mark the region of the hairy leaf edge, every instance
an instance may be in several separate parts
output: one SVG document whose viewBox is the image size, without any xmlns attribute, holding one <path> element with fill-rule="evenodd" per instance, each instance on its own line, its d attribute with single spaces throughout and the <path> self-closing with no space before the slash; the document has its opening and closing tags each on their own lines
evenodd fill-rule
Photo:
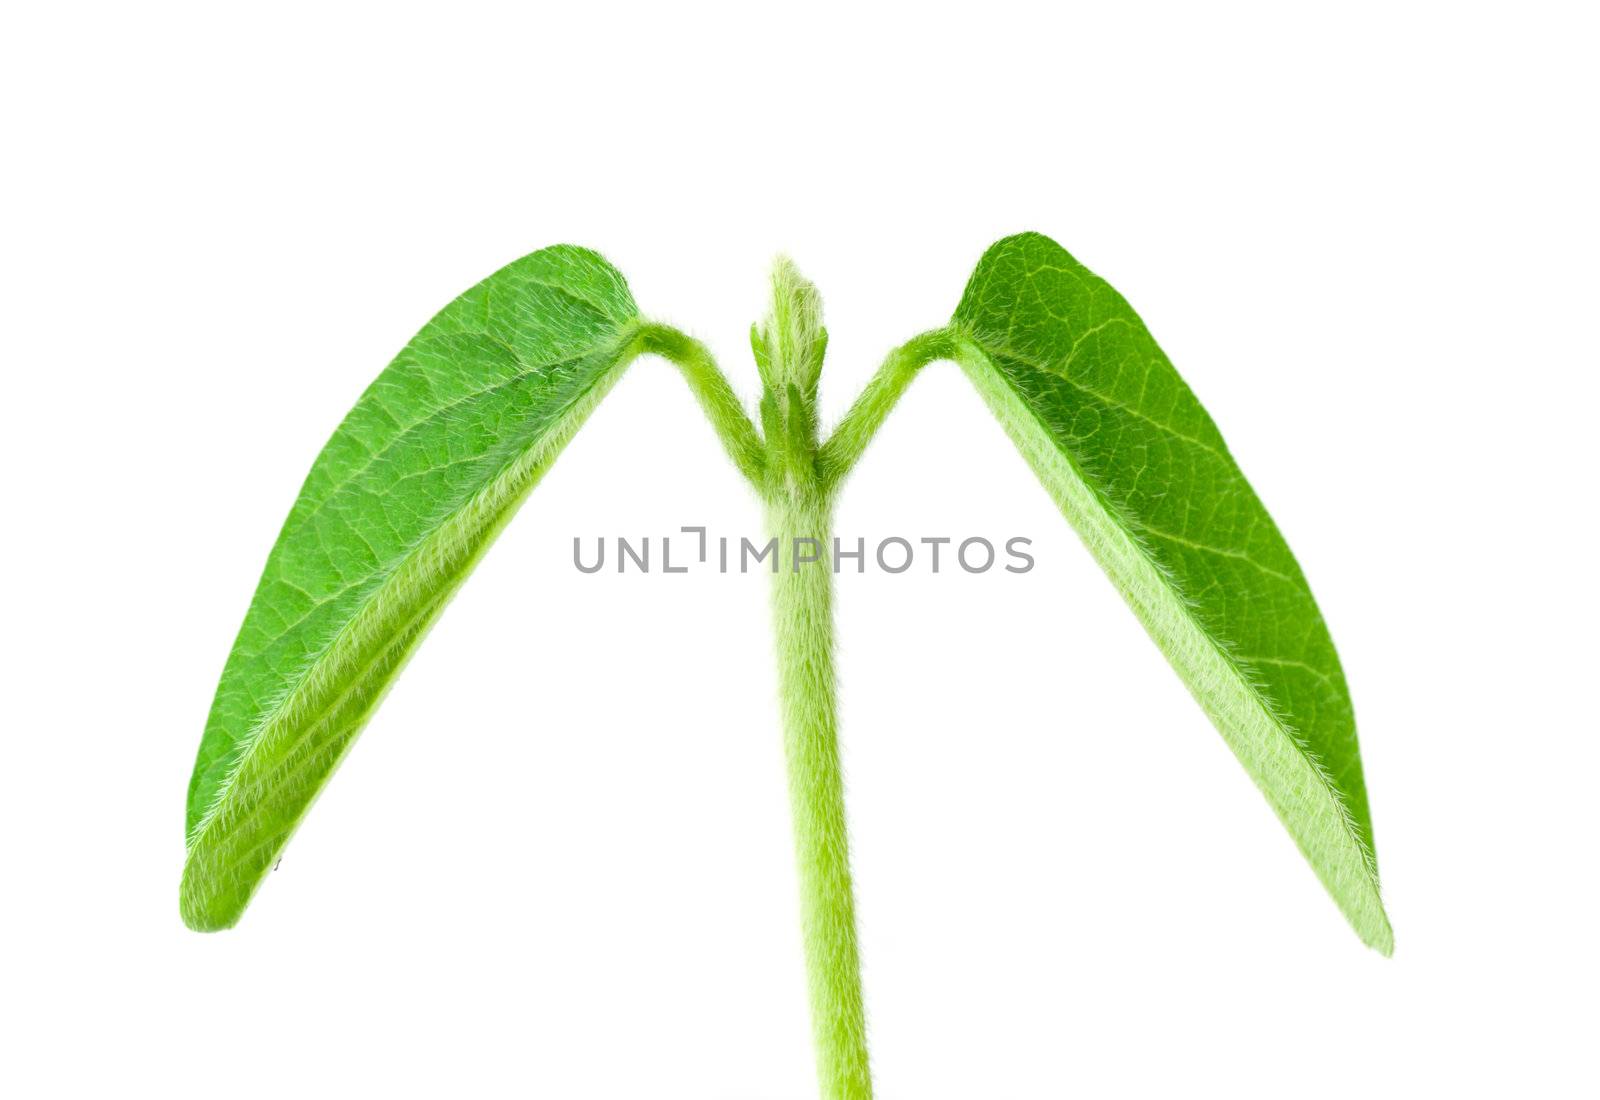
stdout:
<svg viewBox="0 0 1600 1100">
<path fill-rule="evenodd" d="M 236 924 L 274 861 L 293 836 L 434 621 L 568 443 L 645 347 L 646 322 L 637 318 L 624 329 L 614 349 L 615 362 L 570 404 L 552 429 L 508 465 L 404 559 L 317 659 L 313 660 L 242 741 L 245 746 L 190 836 L 180 895 L 180 912 L 186 924 L 196 931 L 218 931 Z M 217 891 L 209 880 L 219 868 L 205 868 L 208 845 L 215 847 L 272 794 L 266 784 L 284 751 L 300 748 L 291 741 L 309 732 L 303 722 L 320 720 L 354 689 L 367 668 L 356 670 L 357 680 L 337 690 L 359 655 L 379 648 L 365 663 L 368 669 L 390 653 L 390 643 L 415 630 L 407 651 L 370 702 L 347 729 L 344 744 L 278 844 L 263 857 L 252 859 L 258 867 L 241 897 L 237 892 Z M 400 592 L 411 591 L 473 538 L 479 542 L 456 567 L 438 593 L 409 618 L 390 629 L 388 615 Z M 295 713 L 296 704 L 313 694 L 320 695 L 337 692 L 319 714 L 306 716 Z M 245 806 L 233 806 L 240 783 L 263 784 L 265 796 Z M 215 912 L 215 900 L 232 896 L 238 903 Z"/>
<path fill-rule="evenodd" d="M 1315 754 L 1274 709 L 1246 672 L 1194 619 L 1192 609 L 1136 535 L 1137 526 L 1118 516 L 1050 435 L 971 333 L 952 325 L 953 357 L 1088 549 L 1106 573 L 1262 793 L 1361 940 L 1386 956 L 1393 953 L 1393 933 L 1381 901 L 1375 858 L 1341 796 Z"/>
</svg>

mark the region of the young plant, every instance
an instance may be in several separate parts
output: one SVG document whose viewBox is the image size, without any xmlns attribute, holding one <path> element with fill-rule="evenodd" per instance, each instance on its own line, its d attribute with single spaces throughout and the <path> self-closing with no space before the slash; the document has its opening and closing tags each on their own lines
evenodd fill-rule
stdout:
<svg viewBox="0 0 1600 1100">
<path fill-rule="evenodd" d="M 781 556 L 772 591 L 784 730 L 819 1081 L 826 1098 L 871 1096 L 839 756 L 829 556 L 833 505 L 842 484 L 895 402 L 925 363 L 948 358 L 959 365 L 1256 784 L 1362 940 L 1387 955 L 1393 940 L 1379 893 L 1369 809 L 1348 690 L 1331 639 L 1298 564 L 1206 413 L 1125 300 L 1048 238 L 1027 233 L 999 241 L 981 258 L 949 323 L 896 347 L 828 439 L 820 435 L 816 398 L 827 339 L 816 289 L 783 260 L 773 274 L 771 315 L 751 332 L 762 388 L 757 429 L 703 343 L 640 314 L 621 275 L 596 253 L 569 246 L 546 248 L 512 263 L 461 295 L 432 319 L 365 392 L 316 460 L 278 538 L 222 675 L 189 786 L 182 918 L 198 931 L 232 926 L 423 635 L 557 455 L 635 358 L 651 352 L 676 364 L 734 462 L 760 496 Z"/>
</svg>

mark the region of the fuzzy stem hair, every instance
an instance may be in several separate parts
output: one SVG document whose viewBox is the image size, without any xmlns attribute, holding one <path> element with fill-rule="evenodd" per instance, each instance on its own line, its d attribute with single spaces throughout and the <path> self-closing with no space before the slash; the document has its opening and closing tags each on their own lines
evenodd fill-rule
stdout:
<svg viewBox="0 0 1600 1100">
<path fill-rule="evenodd" d="M 768 504 L 769 531 L 779 540 L 779 568 L 773 579 L 773 604 L 785 749 L 801 901 L 801 911 L 820 1091 L 827 1100 L 867 1100 L 872 1096 L 839 747 L 833 647 L 831 552 L 831 501 L 812 484 L 781 495 Z"/>
<path fill-rule="evenodd" d="M 774 265 L 771 311 L 751 332 L 751 344 L 762 383 L 758 435 L 705 346 L 668 326 L 653 324 L 646 329 L 646 347 L 677 363 L 734 462 L 763 498 L 769 534 L 778 541 L 772 596 L 781 710 L 819 1091 L 825 1100 L 870 1100 L 872 1094 L 839 746 L 832 599 L 832 516 L 834 491 L 917 369 L 947 348 L 943 332 L 928 334 L 897 350 L 828 446 L 818 446 L 817 392 L 827 340 L 817 291 L 786 258 Z"/>
</svg>

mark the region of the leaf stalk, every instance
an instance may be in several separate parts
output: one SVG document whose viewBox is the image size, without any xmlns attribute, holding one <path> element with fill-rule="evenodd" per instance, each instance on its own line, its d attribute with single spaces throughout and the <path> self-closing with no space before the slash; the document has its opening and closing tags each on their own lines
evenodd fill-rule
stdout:
<svg viewBox="0 0 1600 1100">
<path fill-rule="evenodd" d="M 661 355 L 678 367 L 685 381 L 716 432 L 731 460 L 748 481 L 759 490 L 764 480 L 764 445 L 735 392 L 704 343 L 669 325 L 647 321 L 641 327 L 637 337 L 641 351 Z"/>
<path fill-rule="evenodd" d="M 935 360 L 953 357 L 953 344 L 950 329 L 943 328 L 922 333 L 891 351 L 817 454 L 818 477 L 825 492 L 831 495 L 848 475 L 885 419 L 922 367 Z"/>
</svg>

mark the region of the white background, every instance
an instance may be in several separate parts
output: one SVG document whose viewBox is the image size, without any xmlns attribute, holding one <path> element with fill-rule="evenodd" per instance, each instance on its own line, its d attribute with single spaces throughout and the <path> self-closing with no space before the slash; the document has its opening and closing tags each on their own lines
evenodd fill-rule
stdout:
<svg viewBox="0 0 1600 1100">
<path fill-rule="evenodd" d="M 467 1096 L 808 1098 L 814 1091 L 763 577 L 578 575 L 572 536 L 665 534 L 685 523 L 755 535 L 760 515 L 671 368 L 646 359 L 599 410 L 443 618 L 235 931 L 196 936 L 177 919 L 185 786 L 211 692 L 268 547 L 318 447 L 368 381 L 439 305 L 515 255 L 561 240 L 598 247 L 625 272 L 643 309 L 706 338 L 747 399 L 755 383 L 744 341 L 772 254 L 786 250 L 823 289 L 833 338 L 822 400 L 835 418 L 893 344 L 946 318 L 983 247 L 1023 227 L 1048 232 L 1128 295 L 1213 414 L 1313 580 L 1353 686 L 1397 953 L 1387 961 L 1360 946 L 1265 805 L 952 366 L 930 367 L 886 426 L 843 497 L 841 534 L 1031 536 L 1039 565 L 1031 575 L 845 576 L 839 590 L 844 737 L 873 1052 L 881 1097 L 1593 1095 L 1597 1084 L 1595 596 L 1596 214 L 1594 29 L 1586 5 L 1241 7 L 983 4 L 953 6 L 441 7 L 31 5 L 0 28 L 3 147 L 5 726 L 0 752 L 5 898 L 0 914 L 0 1090 L 11 1096 Z"/>
</svg>

